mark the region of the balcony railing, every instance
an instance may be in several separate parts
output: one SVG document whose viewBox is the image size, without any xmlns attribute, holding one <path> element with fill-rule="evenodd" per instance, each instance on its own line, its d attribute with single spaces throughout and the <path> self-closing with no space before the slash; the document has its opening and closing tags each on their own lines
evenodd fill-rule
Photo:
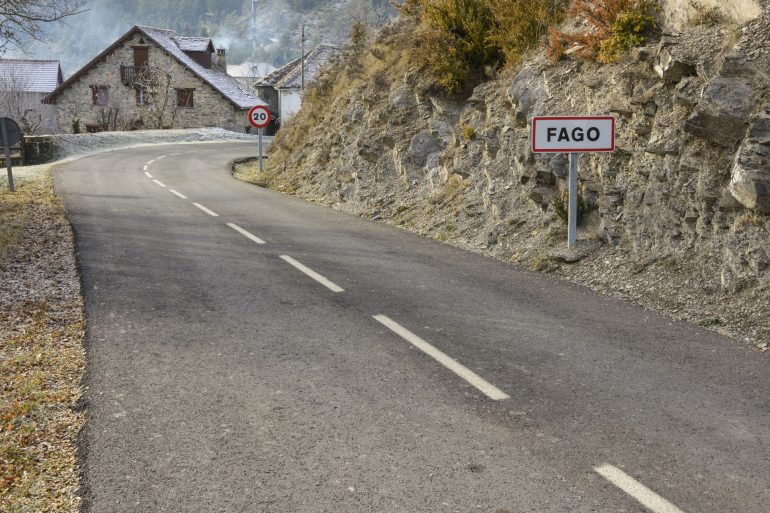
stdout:
<svg viewBox="0 0 770 513">
<path fill-rule="evenodd" d="M 124 85 L 133 85 L 138 83 L 142 81 L 146 74 L 148 67 L 146 66 L 132 66 L 120 65 L 121 75 L 121 80 Z"/>
</svg>

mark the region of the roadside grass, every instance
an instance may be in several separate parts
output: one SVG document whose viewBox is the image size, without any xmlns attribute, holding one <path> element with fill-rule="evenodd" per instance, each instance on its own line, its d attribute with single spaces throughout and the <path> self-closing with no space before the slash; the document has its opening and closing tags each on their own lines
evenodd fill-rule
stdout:
<svg viewBox="0 0 770 513">
<path fill-rule="evenodd" d="M 0 191 L 0 509 L 5 513 L 48 512 L 77 512 L 79 507 L 77 492 L 79 482 L 74 442 L 84 422 L 84 415 L 75 408 L 81 394 L 81 383 L 85 360 L 82 342 L 85 327 L 74 258 L 73 239 L 62 205 L 53 193 L 50 170 L 33 179 L 20 181 L 16 193 Z"/>
<path fill-rule="evenodd" d="M 6 257 L 8 248 L 17 241 L 23 227 L 28 220 L 29 215 L 29 211 L 28 207 L 32 197 L 37 196 L 40 192 L 41 184 L 37 182 L 26 182 L 19 185 L 15 194 L 12 194 L 6 190 L 0 191 L 0 260 Z"/>
</svg>

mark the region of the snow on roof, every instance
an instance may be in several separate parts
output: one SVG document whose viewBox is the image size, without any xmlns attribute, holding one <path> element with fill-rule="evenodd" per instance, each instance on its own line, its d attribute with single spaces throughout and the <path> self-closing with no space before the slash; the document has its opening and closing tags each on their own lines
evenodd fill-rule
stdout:
<svg viewBox="0 0 770 513">
<path fill-rule="evenodd" d="M 275 71 L 275 67 L 268 63 L 261 63 L 248 61 L 241 64 L 227 66 L 227 71 L 229 75 L 238 78 L 253 78 L 251 79 L 261 78 Z"/>
<path fill-rule="evenodd" d="M 243 110 L 248 109 L 254 106 L 266 104 L 233 77 L 229 76 L 225 71 L 214 68 L 207 68 L 199 64 L 189 56 L 182 47 L 189 49 L 187 51 L 206 51 L 211 43 L 210 38 L 184 37 L 171 30 L 140 26 L 135 26 L 124 35 L 55 89 L 43 101 L 47 103 L 54 103 L 57 96 L 84 74 L 95 64 L 115 49 L 137 31 L 142 33 L 166 51 L 180 63 L 221 94 L 236 107 Z"/>
<path fill-rule="evenodd" d="M 190 37 L 173 35 L 172 39 L 182 51 L 204 52 L 208 50 L 209 46 L 213 46 L 210 38 L 202 37 Z"/>
<path fill-rule="evenodd" d="M 300 57 L 291 61 L 267 75 L 262 80 L 258 80 L 255 85 L 258 86 L 275 86 L 279 82 L 298 65 L 300 64 Z"/>
<path fill-rule="evenodd" d="M 181 39 L 208 39 L 206 38 L 182 38 L 171 30 L 137 26 L 137 28 L 201 78 L 221 93 L 235 105 L 242 109 L 247 109 L 257 105 L 264 105 L 265 103 L 243 87 L 234 77 L 229 76 L 226 72 L 213 68 L 209 69 L 197 63 L 181 49 L 176 40 Z"/>
<path fill-rule="evenodd" d="M 4 87 L 11 86 L 25 92 L 44 93 L 49 93 L 62 83 L 63 79 L 59 61 L 52 61 L 9 59 L 0 59 L 0 80 Z"/>
<path fill-rule="evenodd" d="M 301 59 L 297 58 L 267 76 L 262 80 L 257 82 L 255 86 L 271 86 L 277 89 L 299 89 L 302 84 L 302 70 Z M 315 80 L 323 67 L 331 58 L 341 53 L 340 47 L 332 45 L 321 44 L 305 55 L 305 83 L 310 84 Z"/>
</svg>

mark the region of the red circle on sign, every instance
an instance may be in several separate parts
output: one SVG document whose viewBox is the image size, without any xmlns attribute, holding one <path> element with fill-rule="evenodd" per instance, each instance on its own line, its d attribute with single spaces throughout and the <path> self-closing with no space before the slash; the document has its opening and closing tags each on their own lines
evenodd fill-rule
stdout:
<svg viewBox="0 0 770 513">
<path fill-rule="evenodd" d="M 270 122 L 271 118 L 270 111 L 266 106 L 259 105 L 251 108 L 248 114 L 249 121 L 252 126 L 256 128 L 264 128 L 268 126 Z"/>
</svg>

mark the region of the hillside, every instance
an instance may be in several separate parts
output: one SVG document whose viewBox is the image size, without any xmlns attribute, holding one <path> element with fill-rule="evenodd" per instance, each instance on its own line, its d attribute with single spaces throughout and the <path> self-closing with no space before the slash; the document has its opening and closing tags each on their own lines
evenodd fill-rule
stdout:
<svg viewBox="0 0 770 513">
<path fill-rule="evenodd" d="M 451 96 L 437 84 L 442 75 L 419 57 L 426 23 L 417 16 L 403 16 L 371 38 L 351 45 L 346 56 L 307 97 L 302 111 L 280 133 L 271 149 L 265 174 L 245 169 L 240 176 L 259 184 L 407 229 L 451 244 L 578 283 L 716 329 L 766 349 L 770 340 L 770 216 L 770 13 L 767 2 L 748 23 L 704 7 L 687 23 L 669 24 L 658 15 L 657 30 L 647 30 L 635 49 L 619 52 L 617 60 L 604 63 L 579 56 L 585 46 L 566 46 L 555 63 L 541 41 L 515 61 Z M 529 148 L 529 121 L 533 115 L 612 114 L 617 119 L 618 147 L 614 154 L 581 157 L 579 184 L 585 208 L 577 251 L 565 251 L 565 223 L 559 215 L 567 171 L 566 155 L 534 155 Z M 566 14 L 565 33 L 586 25 Z"/>
</svg>

